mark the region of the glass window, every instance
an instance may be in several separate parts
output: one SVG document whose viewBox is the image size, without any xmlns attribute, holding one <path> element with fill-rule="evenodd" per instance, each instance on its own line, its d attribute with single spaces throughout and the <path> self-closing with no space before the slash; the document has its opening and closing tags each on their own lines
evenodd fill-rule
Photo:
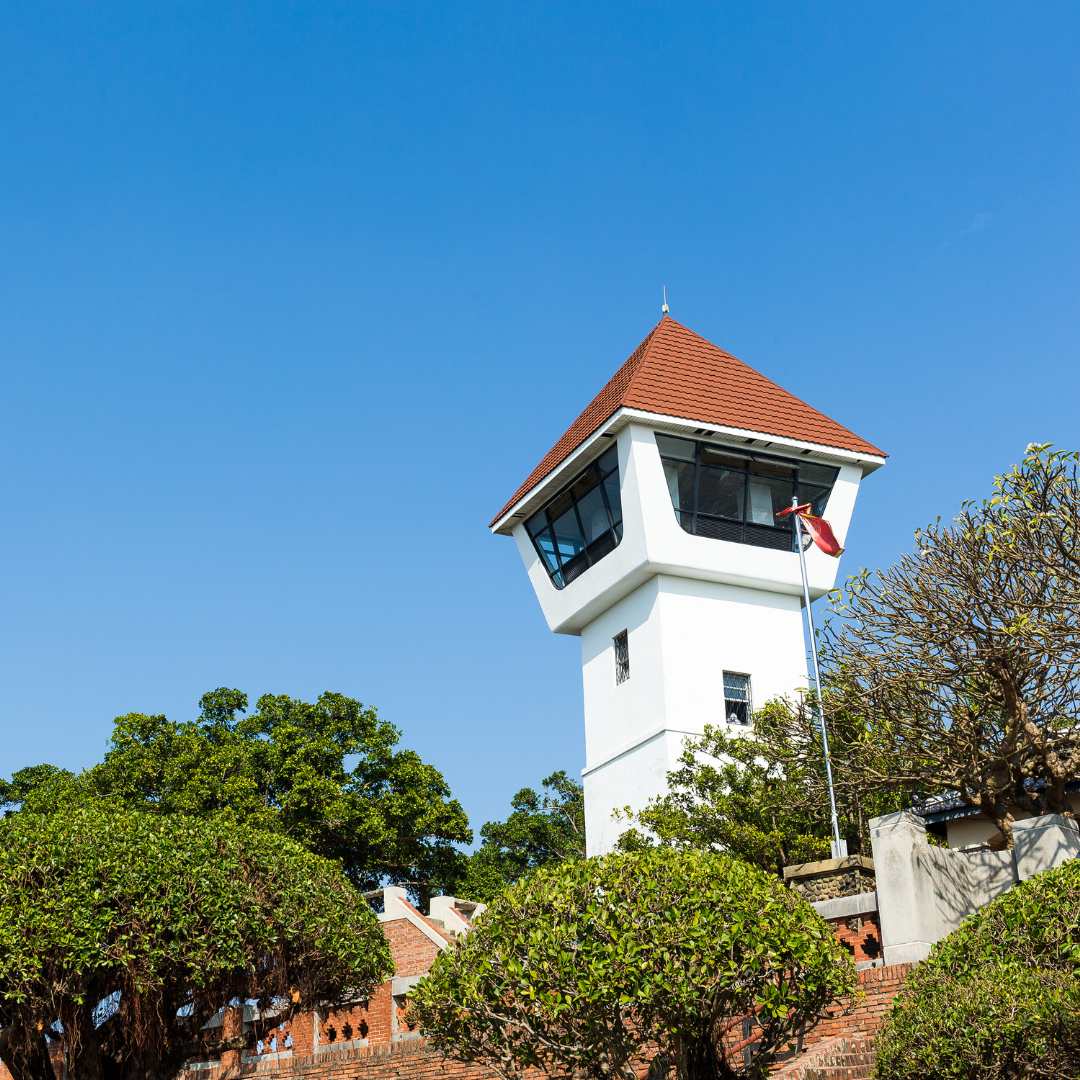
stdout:
<svg viewBox="0 0 1080 1080">
<path fill-rule="evenodd" d="M 612 524 L 607 511 L 601 486 L 593 486 L 577 503 L 577 507 L 587 545 L 592 543 L 610 530 Z"/>
<path fill-rule="evenodd" d="M 790 516 L 777 517 L 779 511 L 790 508 L 795 486 L 790 482 L 751 475 L 748 483 L 750 510 L 749 520 L 756 524 L 767 525 L 790 530 Z"/>
<path fill-rule="evenodd" d="M 561 589 L 614 549 L 623 537 L 617 451 L 613 446 L 603 457 L 580 474 L 540 512 L 527 521 L 526 527 L 555 587 Z"/>
<path fill-rule="evenodd" d="M 674 438 L 657 433 L 656 438 L 662 456 L 691 461 L 695 461 L 695 442 Z"/>
<path fill-rule="evenodd" d="M 617 522 L 621 522 L 621 498 L 618 473 L 616 472 L 607 477 L 603 482 L 604 490 L 612 518 Z"/>
<path fill-rule="evenodd" d="M 533 537 L 534 543 L 546 566 L 549 574 L 559 571 L 559 564 L 555 554 L 555 545 L 549 529 L 545 527 L 539 534 Z"/>
<path fill-rule="evenodd" d="M 750 684 L 750 675 L 734 673 L 723 671 L 725 717 L 729 723 L 745 726 L 749 726 L 752 716 L 752 706 Z"/>
<path fill-rule="evenodd" d="M 830 489 L 834 483 L 838 472 L 836 468 L 810 463 L 799 463 L 799 482 L 819 485 Z"/>
<path fill-rule="evenodd" d="M 830 493 L 830 489 L 804 484 L 800 479 L 799 488 L 799 503 L 810 503 L 812 507 L 812 513 L 816 516 L 822 516 Z"/>
<path fill-rule="evenodd" d="M 614 636 L 613 641 L 615 658 L 616 680 L 616 685 L 622 684 L 630 678 L 630 670 L 628 648 L 628 634 L 625 630 Z"/>
<path fill-rule="evenodd" d="M 823 513 L 839 470 L 833 467 L 757 454 L 722 446 L 675 438 L 657 433 L 656 438 L 676 519 L 686 531 L 702 536 L 787 551 L 795 550 L 791 516 L 779 517 L 779 512 L 791 506 L 796 492 L 801 502 L 810 502 L 816 515 Z"/>
<path fill-rule="evenodd" d="M 585 545 L 581 533 L 575 508 L 571 505 L 552 525 L 557 549 L 563 565 L 582 551 Z"/>
<path fill-rule="evenodd" d="M 691 463 L 664 460 L 664 471 L 669 493 L 672 499 L 673 506 L 676 511 L 687 511 L 689 516 L 687 520 L 692 520 L 694 504 L 694 484 L 695 466 Z"/>
<path fill-rule="evenodd" d="M 699 480 L 698 509 L 700 513 L 742 521 L 746 482 L 746 472 L 702 467 Z"/>
</svg>

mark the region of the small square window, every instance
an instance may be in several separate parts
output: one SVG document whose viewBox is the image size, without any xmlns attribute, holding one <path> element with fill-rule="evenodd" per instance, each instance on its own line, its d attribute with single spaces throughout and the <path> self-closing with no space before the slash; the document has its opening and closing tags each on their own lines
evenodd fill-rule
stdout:
<svg viewBox="0 0 1080 1080">
<path fill-rule="evenodd" d="M 752 706 L 750 680 L 750 675 L 727 672 L 723 673 L 724 684 L 725 716 L 729 723 L 745 726 L 749 726 L 752 713 Z"/>
<path fill-rule="evenodd" d="M 622 684 L 630 678 L 630 670 L 628 646 L 628 635 L 626 629 L 613 638 L 615 657 L 615 675 L 616 685 Z"/>
</svg>

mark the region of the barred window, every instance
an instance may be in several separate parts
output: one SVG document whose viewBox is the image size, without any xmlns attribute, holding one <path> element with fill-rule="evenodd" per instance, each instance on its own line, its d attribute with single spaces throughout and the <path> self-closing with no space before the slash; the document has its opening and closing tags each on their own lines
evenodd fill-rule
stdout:
<svg viewBox="0 0 1080 1080">
<path fill-rule="evenodd" d="M 725 717 L 729 723 L 749 726 L 752 712 L 750 676 L 745 674 L 725 672 L 723 674 L 724 685 Z"/>
<path fill-rule="evenodd" d="M 528 532 L 556 588 L 560 590 L 616 548 L 622 537 L 622 519 L 617 447 L 613 447 L 597 461 L 592 464 L 538 514 L 527 522 Z"/>
<path fill-rule="evenodd" d="M 796 550 L 791 516 L 778 517 L 779 512 L 790 507 L 796 493 L 800 503 L 810 503 L 814 515 L 822 515 L 839 472 L 836 468 L 802 460 L 792 460 L 659 434 L 655 435 L 675 516 L 683 529 L 692 534 L 786 551 Z"/>
<path fill-rule="evenodd" d="M 615 673 L 616 685 L 621 684 L 629 679 L 630 673 L 628 646 L 628 634 L 625 629 L 613 638 L 615 657 Z"/>
</svg>

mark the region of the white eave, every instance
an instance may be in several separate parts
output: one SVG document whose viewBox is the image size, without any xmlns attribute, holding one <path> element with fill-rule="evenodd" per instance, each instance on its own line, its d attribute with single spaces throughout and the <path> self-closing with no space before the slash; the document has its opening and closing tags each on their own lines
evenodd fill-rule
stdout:
<svg viewBox="0 0 1080 1080">
<path fill-rule="evenodd" d="M 864 476 L 884 465 L 885 457 L 745 429 L 704 425 L 700 422 L 621 406 L 614 414 L 546 476 L 527 492 L 500 517 L 491 528 L 492 533 L 511 535 L 514 527 L 543 506 L 579 471 L 600 454 L 602 447 L 608 445 L 611 437 L 631 422 L 639 422 L 657 430 L 688 437 L 729 444 L 734 448 L 805 455 L 817 461 L 860 466 Z"/>
</svg>

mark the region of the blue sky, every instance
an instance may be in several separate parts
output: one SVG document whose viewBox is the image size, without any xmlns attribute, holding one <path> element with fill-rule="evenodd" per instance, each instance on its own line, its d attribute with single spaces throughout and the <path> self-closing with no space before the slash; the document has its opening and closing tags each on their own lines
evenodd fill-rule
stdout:
<svg viewBox="0 0 1080 1080">
<path fill-rule="evenodd" d="M 476 825 L 504 814 L 511 794 L 556 769 L 583 766 L 579 641 L 548 633 L 512 542 L 487 533 L 488 520 L 658 318 L 663 284 L 674 316 L 889 452 L 890 462 L 863 485 L 841 573 L 890 562 L 909 546 L 914 528 L 976 496 L 1035 439 L 1080 449 L 1077 414 L 1080 7 L 1074 4 L 652 4 L 308 3 L 8 3 L 0 11 L 0 692 L 5 772 L 44 760 L 75 769 L 99 760 L 114 716 L 131 710 L 191 717 L 201 692 L 221 685 L 311 697 L 328 688 L 361 698 L 402 729 L 404 742 L 443 771 Z"/>
</svg>

